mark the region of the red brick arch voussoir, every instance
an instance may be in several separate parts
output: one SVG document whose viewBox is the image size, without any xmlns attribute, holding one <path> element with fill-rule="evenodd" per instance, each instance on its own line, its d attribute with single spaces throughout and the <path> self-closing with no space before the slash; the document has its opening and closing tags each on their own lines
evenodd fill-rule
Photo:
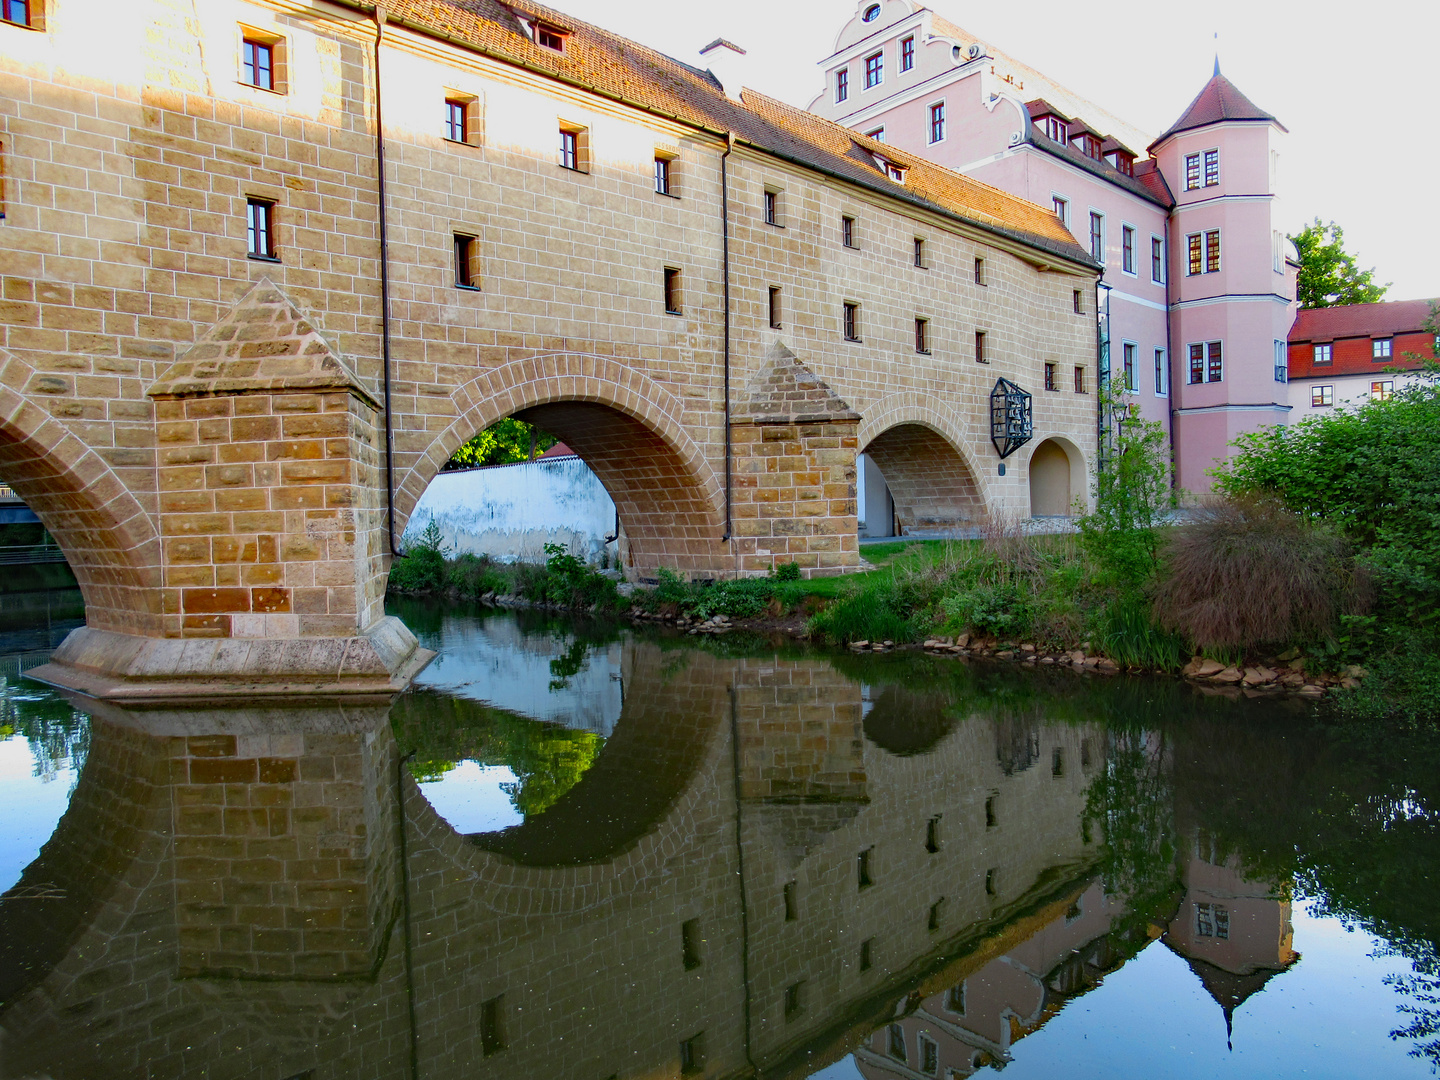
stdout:
<svg viewBox="0 0 1440 1080">
<path fill-rule="evenodd" d="M 37 375 L 31 364 L 0 348 L 0 476 L 30 508 L 59 545 L 77 579 L 85 600 L 87 624 L 96 627 L 130 633 L 154 633 L 161 629 L 161 545 L 154 520 L 102 456 L 27 393 Z"/>
<path fill-rule="evenodd" d="M 611 357 L 569 352 L 544 354 L 506 363 L 487 371 L 457 388 L 453 396 L 457 417 L 434 438 L 398 481 L 395 496 L 396 529 L 400 533 L 428 485 L 458 448 L 489 425 L 520 412 L 540 406 L 575 403 L 603 406 L 640 424 L 662 442 L 680 474 L 679 480 L 706 509 L 715 537 L 723 526 L 724 491 L 711 463 L 683 425 L 684 405 L 676 395 L 643 373 Z"/>
</svg>

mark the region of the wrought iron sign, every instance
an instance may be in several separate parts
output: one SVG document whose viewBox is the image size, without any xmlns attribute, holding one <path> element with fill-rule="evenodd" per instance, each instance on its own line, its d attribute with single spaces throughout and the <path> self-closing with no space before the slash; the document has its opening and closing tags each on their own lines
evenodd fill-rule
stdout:
<svg viewBox="0 0 1440 1080">
<path fill-rule="evenodd" d="M 1031 439 L 1033 432 L 1032 395 L 1007 379 L 998 378 L 990 396 L 992 442 L 1002 460 L 1009 456 Z"/>
</svg>

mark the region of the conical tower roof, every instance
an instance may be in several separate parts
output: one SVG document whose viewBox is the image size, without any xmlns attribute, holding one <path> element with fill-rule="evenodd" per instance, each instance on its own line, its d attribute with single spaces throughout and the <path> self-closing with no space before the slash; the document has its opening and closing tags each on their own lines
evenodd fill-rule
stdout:
<svg viewBox="0 0 1440 1080">
<path fill-rule="evenodd" d="M 1149 146 L 1150 152 L 1173 136 L 1181 132 L 1226 121 L 1263 121 L 1276 123 L 1283 130 L 1287 130 L 1275 117 L 1254 104 L 1220 72 L 1217 59 L 1214 75 L 1173 125 Z"/>
</svg>

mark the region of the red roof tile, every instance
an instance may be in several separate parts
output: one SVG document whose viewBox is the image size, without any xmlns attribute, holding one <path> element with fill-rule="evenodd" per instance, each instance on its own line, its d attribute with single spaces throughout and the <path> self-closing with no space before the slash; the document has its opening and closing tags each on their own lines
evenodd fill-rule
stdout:
<svg viewBox="0 0 1440 1080">
<path fill-rule="evenodd" d="M 1289 343 L 1327 342 L 1350 337 L 1385 337 L 1400 333 L 1421 331 L 1430 317 L 1432 305 L 1440 300 L 1414 300 L 1300 309 L 1289 335 Z"/>
<path fill-rule="evenodd" d="M 1285 130 L 1275 117 L 1256 106 L 1226 78 L 1216 68 L 1215 74 L 1173 125 L 1149 146 L 1150 151 L 1177 133 L 1224 121 L 1237 120 L 1272 121 Z"/>
</svg>

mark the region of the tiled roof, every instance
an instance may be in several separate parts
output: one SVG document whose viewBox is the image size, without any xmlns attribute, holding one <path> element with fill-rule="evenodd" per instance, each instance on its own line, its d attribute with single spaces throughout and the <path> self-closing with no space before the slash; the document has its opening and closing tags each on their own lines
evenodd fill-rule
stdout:
<svg viewBox="0 0 1440 1080">
<path fill-rule="evenodd" d="M 396 0 L 386 9 L 390 21 L 488 56 L 533 70 L 609 98 L 716 133 L 733 132 L 737 142 L 868 188 L 907 203 L 964 221 L 1079 264 L 1094 266 L 1092 260 L 1050 211 L 914 156 L 857 135 L 847 129 L 747 90 L 739 103 L 727 97 L 712 75 L 604 30 L 533 3 L 508 7 L 497 0 Z M 514 11 L 523 9 L 524 15 L 568 30 L 562 52 L 532 42 Z M 868 153 L 878 153 L 908 169 L 903 186 L 886 178 Z"/>
<path fill-rule="evenodd" d="M 1154 200 L 1167 209 L 1174 206 L 1175 202 L 1173 195 L 1156 162 L 1152 158 L 1136 162 L 1134 169 L 1134 179 L 1148 191 Z"/>
<path fill-rule="evenodd" d="M 1289 343 L 1326 342 L 1349 337 L 1383 337 L 1401 333 L 1421 331 L 1430 316 L 1432 305 L 1440 300 L 1414 300 L 1300 309 L 1289 335 Z"/>
<path fill-rule="evenodd" d="M 1156 178 L 1160 176 L 1153 162 L 1148 160 L 1135 163 L 1133 176 L 1124 174 L 1106 161 L 1091 158 L 1072 146 L 1061 144 L 1045 135 L 1037 129 L 1031 128 L 1029 141 L 1038 148 L 1098 177 L 1111 182 L 1137 196 L 1168 210 L 1173 204 L 1173 200 L 1163 180 L 1159 180 L 1158 186 L 1147 178 L 1145 173 L 1153 171 Z"/>
<path fill-rule="evenodd" d="M 1177 133 L 1228 120 L 1249 120 L 1273 122 L 1285 130 L 1275 117 L 1256 106 L 1224 76 L 1217 69 L 1212 78 L 1172 126 L 1150 145 L 1151 150 Z"/>
</svg>

